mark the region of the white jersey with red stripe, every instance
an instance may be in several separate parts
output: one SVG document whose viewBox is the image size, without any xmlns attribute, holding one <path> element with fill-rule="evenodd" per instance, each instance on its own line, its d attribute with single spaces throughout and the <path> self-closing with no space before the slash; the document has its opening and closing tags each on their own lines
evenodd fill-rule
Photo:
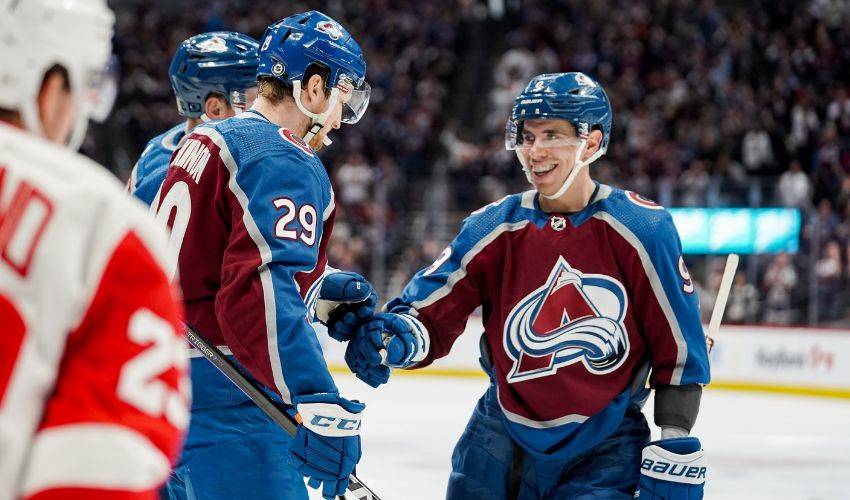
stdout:
<svg viewBox="0 0 850 500">
<path fill-rule="evenodd" d="M 0 394 L 0 498 L 155 498 L 157 488 L 166 480 L 188 422 L 186 361 L 180 327 L 181 301 L 165 273 L 166 237 L 146 213 L 143 206 L 123 193 L 121 184 L 102 168 L 79 155 L 0 122 Z"/>
</svg>

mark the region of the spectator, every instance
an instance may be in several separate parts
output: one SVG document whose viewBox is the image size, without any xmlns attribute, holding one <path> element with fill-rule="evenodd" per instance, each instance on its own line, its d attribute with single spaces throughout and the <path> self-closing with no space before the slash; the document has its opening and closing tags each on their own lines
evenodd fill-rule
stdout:
<svg viewBox="0 0 850 500">
<path fill-rule="evenodd" d="M 802 167 L 799 161 L 795 159 L 789 164 L 789 169 L 780 176 L 778 186 L 780 202 L 784 207 L 794 207 L 804 209 L 810 208 L 811 186 L 808 176 L 802 171 Z"/>
<path fill-rule="evenodd" d="M 733 323 L 748 323 L 753 324 L 758 320 L 759 304 L 759 296 L 758 291 L 755 286 L 747 282 L 745 274 L 741 272 L 737 272 L 729 297 L 726 315 L 728 322 Z"/>
<path fill-rule="evenodd" d="M 788 254 L 780 253 L 774 257 L 767 270 L 762 285 L 762 289 L 765 294 L 765 312 L 764 321 L 768 323 L 784 325 L 792 323 L 796 319 L 792 304 L 792 295 L 798 283 L 798 274 L 793 265 Z"/>
<path fill-rule="evenodd" d="M 841 251 L 839 244 L 835 240 L 827 242 L 821 257 L 817 262 L 815 268 L 818 285 L 818 320 L 823 321 L 831 321 L 840 318 L 841 312 L 839 308 L 842 274 Z"/>
</svg>

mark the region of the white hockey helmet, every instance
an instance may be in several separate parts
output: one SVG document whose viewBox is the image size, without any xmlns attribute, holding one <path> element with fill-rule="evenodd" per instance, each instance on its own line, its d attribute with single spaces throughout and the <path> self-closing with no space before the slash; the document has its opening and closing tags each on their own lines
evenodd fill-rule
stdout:
<svg viewBox="0 0 850 500">
<path fill-rule="evenodd" d="M 76 150 L 82 142 L 90 118 L 97 114 L 102 119 L 106 117 L 114 99 L 114 82 L 106 82 L 106 70 L 112 49 L 111 44 L 114 16 L 104 0 L 0 0 L 0 104 L 0 108 L 19 111 L 25 128 L 39 135 L 43 135 L 37 102 L 37 97 L 46 71 L 59 64 L 67 72 L 71 91 L 76 107 L 75 123 L 68 145 Z"/>
</svg>

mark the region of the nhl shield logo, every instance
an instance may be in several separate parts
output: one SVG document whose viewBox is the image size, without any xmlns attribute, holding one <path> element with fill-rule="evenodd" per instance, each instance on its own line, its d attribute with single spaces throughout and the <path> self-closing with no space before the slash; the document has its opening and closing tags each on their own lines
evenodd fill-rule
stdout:
<svg viewBox="0 0 850 500">
<path fill-rule="evenodd" d="M 617 369 L 629 355 L 629 341 L 623 321 L 628 305 L 625 289 L 620 282 L 609 276 L 598 274 L 587 274 L 571 267 L 563 257 L 559 257 L 545 284 L 520 300 L 509 314 L 506 321 L 503 340 L 506 352 L 513 361 L 513 366 L 506 380 L 511 383 L 552 375 L 561 367 L 581 362 L 591 374 L 601 375 Z"/>
</svg>

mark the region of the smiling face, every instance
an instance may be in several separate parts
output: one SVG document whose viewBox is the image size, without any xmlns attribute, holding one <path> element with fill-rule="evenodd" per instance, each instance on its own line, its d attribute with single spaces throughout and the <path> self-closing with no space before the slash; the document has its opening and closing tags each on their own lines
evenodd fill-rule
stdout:
<svg viewBox="0 0 850 500">
<path fill-rule="evenodd" d="M 537 191 L 544 195 L 552 195 L 558 191 L 574 167 L 577 151 L 581 142 L 577 137 L 573 125 L 566 120 L 558 119 L 537 119 L 525 121 L 523 125 L 522 138 L 522 148 L 518 148 L 516 151 L 522 165 L 528 170 L 530 179 Z"/>
</svg>

